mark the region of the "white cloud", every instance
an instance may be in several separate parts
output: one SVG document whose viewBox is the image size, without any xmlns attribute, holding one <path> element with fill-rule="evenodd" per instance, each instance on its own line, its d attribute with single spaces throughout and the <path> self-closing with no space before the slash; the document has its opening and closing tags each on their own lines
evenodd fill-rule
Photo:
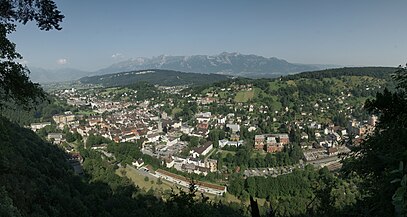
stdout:
<svg viewBox="0 0 407 217">
<path fill-rule="evenodd" d="M 124 55 L 120 53 L 116 53 L 111 56 L 113 59 L 119 59 L 124 57 Z"/>
<path fill-rule="evenodd" d="M 68 62 L 67 59 L 63 58 L 59 59 L 58 58 L 57 63 L 60 65 L 68 64 L 66 63 Z"/>
</svg>

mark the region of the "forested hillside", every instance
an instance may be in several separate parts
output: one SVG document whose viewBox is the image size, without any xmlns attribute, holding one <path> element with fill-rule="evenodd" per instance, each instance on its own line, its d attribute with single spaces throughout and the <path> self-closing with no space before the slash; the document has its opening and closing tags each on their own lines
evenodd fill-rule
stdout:
<svg viewBox="0 0 407 217">
<path fill-rule="evenodd" d="M 41 140 L 34 132 L 20 127 L 1 117 L 0 125 L 0 216 L 35 216 L 39 217 L 54 216 L 178 216 L 241 216 L 241 213 L 221 204 L 210 204 L 188 193 L 182 194 L 173 194 L 169 196 L 166 202 L 153 194 L 140 191 L 128 179 L 117 176 L 114 167 L 101 159 L 99 154 L 89 151 L 84 154 L 85 160 L 84 165 L 85 177 L 74 175 L 73 170 L 66 159 L 67 155 L 57 147 Z"/>
<path fill-rule="evenodd" d="M 194 86 L 198 85 L 209 84 L 216 82 L 230 79 L 231 77 L 225 75 L 213 74 L 209 74 L 189 73 L 169 70 L 165 70 L 151 69 L 152 70 L 147 70 L 124 72 L 112 74 L 97 76 L 85 77 L 78 80 L 85 84 L 98 84 L 106 87 L 115 86 L 124 86 L 133 84 L 141 82 L 147 82 L 154 85 L 169 86 L 190 85 Z"/>
</svg>

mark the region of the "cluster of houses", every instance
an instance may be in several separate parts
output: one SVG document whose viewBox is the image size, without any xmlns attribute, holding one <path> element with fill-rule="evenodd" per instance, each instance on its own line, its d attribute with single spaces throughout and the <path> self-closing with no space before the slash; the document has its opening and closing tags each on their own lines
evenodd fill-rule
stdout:
<svg viewBox="0 0 407 217">
<path fill-rule="evenodd" d="M 166 167 L 188 172 L 206 175 L 210 172 L 217 172 L 217 161 L 208 157 L 213 149 L 213 144 L 209 142 L 191 150 L 188 156 L 181 157 L 179 153 L 187 146 L 187 142 L 180 141 L 180 135 L 185 134 L 207 139 L 210 129 L 215 128 L 227 129 L 228 137 L 219 141 L 219 147 L 233 146 L 238 147 L 245 143 L 240 137 L 240 128 L 244 126 L 250 132 L 256 131 L 261 121 L 278 122 L 278 118 L 284 115 L 284 112 L 290 112 L 288 108 L 284 108 L 280 111 L 273 111 L 266 120 L 260 120 L 251 114 L 257 113 L 265 114 L 272 110 L 266 105 L 255 105 L 248 103 L 236 102 L 230 97 L 220 97 L 222 91 L 226 96 L 230 92 L 254 90 L 251 84 L 245 85 L 233 85 L 210 92 L 203 96 L 189 94 L 184 97 L 195 102 L 203 108 L 215 102 L 228 106 L 231 111 L 245 110 L 247 117 L 240 112 L 225 114 L 213 114 L 209 112 L 202 112 L 195 114 L 195 124 L 191 126 L 184 122 L 173 119 L 163 111 L 162 107 L 174 105 L 172 99 L 168 99 L 164 102 L 157 102 L 152 99 L 137 102 L 133 101 L 124 102 L 115 100 L 107 95 L 101 94 L 87 94 L 73 89 L 60 92 L 56 95 L 65 100 L 70 104 L 78 107 L 85 106 L 90 107 L 94 114 L 87 116 L 75 115 L 69 112 L 60 115 L 56 115 L 52 118 L 60 130 L 67 126 L 71 132 L 77 132 L 85 138 L 92 134 L 100 135 L 117 143 L 143 140 L 142 149 L 143 153 L 153 156 L 162 160 Z M 345 135 L 353 134 L 361 137 L 371 130 L 378 119 L 372 116 L 368 123 L 352 121 L 346 129 L 331 125 L 326 127 L 311 120 L 290 123 L 286 125 L 296 125 L 300 129 L 304 129 L 306 124 L 310 124 L 307 128 L 316 129 L 315 134 L 316 141 L 300 143 L 303 149 L 316 149 L 325 148 L 330 156 L 339 153 L 338 146 Z M 280 133 L 278 134 L 269 134 L 255 135 L 253 148 L 271 153 L 280 152 L 290 142 L 288 134 Z M 48 135 L 49 139 L 56 143 L 65 142 L 62 134 L 53 133 Z M 50 122 L 32 124 L 30 128 L 35 131 L 51 124 Z M 301 132 L 301 140 L 308 140 L 309 136 L 305 132 Z M 180 90 L 168 87 L 161 90 L 171 92 Z M 314 109 L 321 109 L 322 101 L 315 105 Z M 301 112 L 305 119 L 313 113 Z M 122 93 L 122 97 L 128 97 L 132 94 Z"/>
</svg>

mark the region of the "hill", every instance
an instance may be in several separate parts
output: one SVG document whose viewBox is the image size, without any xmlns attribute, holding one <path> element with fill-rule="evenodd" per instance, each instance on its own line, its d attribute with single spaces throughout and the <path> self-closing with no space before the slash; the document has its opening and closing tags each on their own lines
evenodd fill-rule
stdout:
<svg viewBox="0 0 407 217">
<path fill-rule="evenodd" d="M 169 56 L 163 55 L 155 57 L 149 58 L 140 57 L 140 58 L 131 59 L 114 64 L 106 68 L 94 72 L 99 75 L 126 71 L 153 69 L 166 69 L 180 71 L 185 71 L 197 73 L 213 73 L 256 78 L 257 77 L 273 77 L 306 71 L 317 70 L 327 68 L 332 68 L 332 66 L 300 64 L 290 63 L 285 60 L 273 57 L 269 58 L 256 55 L 248 55 L 237 53 L 230 53 L 224 52 L 218 55 Z"/>
<path fill-rule="evenodd" d="M 67 155 L 59 148 L 44 141 L 33 132 L 10 122 L 4 118 L 0 116 L 0 216 L 31 216 L 35 217 L 58 216 L 151 216 L 210 216 L 243 216 L 239 212 L 221 204 L 213 204 L 197 201 L 186 194 L 182 196 L 174 195 L 165 202 L 161 198 L 142 191 L 133 185 L 131 181 L 115 174 L 116 167 L 101 159 L 100 155 L 93 151 L 82 149 L 81 153 L 85 160 L 83 164 L 85 172 L 85 177 L 76 176 L 67 160 Z"/>
<path fill-rule="evenodd" d="M 391 67 L 346 67 L 342 68 L 328 69 L 316 71 L 310 71 L 299 73 L 294 75 L 290 75 L 285 77 L 284 80 L 289 80 L 303 78 L 311 78 L 315 79 L 330 78 L 345 76 L 369 76 L 379 78 L 389 78 L 390 74 L 395 72 L 397 68 Z"/>
<path fill-rule="evenodd" d="M 224 75 L 212 74 L 208 74 L 190 73 L 168 70 L 163 70 L 151 69 L 149 70 L 133 71 L 97 76 L 85 77 L 78 80 L 82 83 L 87 84 L 98 84 L 106 87 L 113 86 L 124 86 L 140 82 L 147 82 L 154 85 L 169 86 L 190 85 L 195 86 L 193 85 L 209 84 L 220 81 L 227 80 L 231 79 L 232 77 Z"/>
<path fill-rule="evenodd" d="M 362 119 L 366 119 L 368 114 L 364 109 L 363 105 L 366 99 L 371 99 L 375 96 L 377 92 L 382 92 L 386 86 L 391 90 L 395 88 L 395 84 L 391 79 L 391 75 L 395 70 L 395 68 L 378 67 L 358 67 L 356 68 L 344 68 L 300 73 L 279 78 L 269 79 L 245 79 L 239 78 L 234 80 L 226 81 L 190 89 L 192 95 L 203 97 L 208 95 L 212 96 L 217 103 L 209 106 L 209 110 L 215 114 L 219 113 L 225 115 L 233 111 L 227 105 L 232 105 L 234 110 L 238 110 L 245 117 L 251 116 L 252 118 L 261 120 L 265 119 L 274 118 L 279 121 L 272 121 L 274 123 L 260 124 L 260 129 L 264 132 L 272 132 L 278 128 L 283 123 L 298 120 L 302 125 L 307 126 L 314 122 L 323 123 L 334 123 L 341 126 L 346 126 L 347 121 L 351 118 Z"/>
</svg>

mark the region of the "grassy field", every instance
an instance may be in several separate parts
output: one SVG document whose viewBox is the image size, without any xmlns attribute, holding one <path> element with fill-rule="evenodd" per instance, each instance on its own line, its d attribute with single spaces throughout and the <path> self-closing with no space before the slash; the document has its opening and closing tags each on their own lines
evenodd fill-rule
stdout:
<svg viewBox="0 0 407 217">
<path fill-rule="evenodd" d="M 155 177 L 149 176 L 149 181 L 144 180 L 146 176 L 128 167 L 125 168 L 120 168 L 116 170 L 116 174 L 120 176 L 124 176 L 122 171 L 124 171 L 124 175 L 134 182 L 135 185 L 144 190 L 147 191 L 150 189 L 152 189 L 161 193 L 162 195 L 162 193 L 167 191 L 168 192 L 172 190 L 176 193 L 180 192 L 176 185 L 165 180 L 162 180 L 163 183 L 160 185 L 156 184 L 157 180 Z M 222 200 L 228 202 L 240 202 L 240 200 L 235 196 L 231 194 L 227 193 L 226 193 L 225 197 L 220 197 L 215 195 L 209 194 L 205 194 L 205 196 L 209 197 L 209 199 L 218 202 L 216 201 Z M 185 191 L 189 191 L 185 188 L 181 188 Z M 198 196 L 201 194 L 197 194 Z"/>
<path fill-rule="evenodd" d="M 221 153 L 223 158 L 226 157 L 227 154 L 229 153 L 233 156 L 237 153 L 233 151 L 221 150 L 219 148 L 218 153 Z"/>
<path fill-rule="evenodd" d="M 241 102 L 241 103 L 246 102 L 247 102 L 252 99 L 255 95 L 255 94 L 254 90 L 249 90 L 251 91 L 241 91 L 236 94 L 234 101 L 238 103 Z"/>
<path fill-rule="evenodd" d="M 169 183 L 163 180 L 163 182 L 161 185 L 157 184 L 157 178 L 148 175 L 149 181 L 144 180 L 146 176 L 145 176 L 140 173 L 139 173 L 128 167 L 125 168 L 119 168 L 116 172 L 119 176 L 123 176 L 122 171 L 125 171 L 125 175 L 131 180 L 133 181 L 135 185 L 142 189 L 144 189 L 147 191 L 152 188 L 153 190 L 157 190 L 161 192 L 164 192 L 165 190 L 169 190 L 173 189 L 176 190 L 177 188 Z"/>
<path fill-rule="evenodd" d="M 129 91 L 131 89 L 127 88 L 121 88 L 117 87 L 114 87 L 110 88 L 106 88 L 103 92 L 99 93 L 99 94 L 103 96 L 111 94 L 111 93 L 116 95 L 121 94 L 122 94 Z"/>
<path fill-rule="evenodd" d="M 138 172 L 128 167 L 124 168 L 120 168 L 116 170 L 116 174 L 120 176 L 124 175 L 134 182 L 135 185 L 144 190 L 147 191 L 150 189 L 152 189 L 161 193 L 172 190 L 176 193 L 180 192 L 176 185 L 166 181 L 167 180 L 162 180 L 163 184 L 160 185 L 156 184 L 157 180 L 155 177 L 149 176 L 149 181 L 145 181 L 145 176 Z M 241 203 L 242 201 L 238 198 L 230 193 L 226 193 L 223 197 L 221 197 L 214 195 L 204 193 L 208 197 L 210 201 L 219 202 L 219 200 L 228 203 Z M 267 200 L 259 198 L 254 198 L 261 204 L 265 204 L 263 203 Z M 247 201 L 242 202 L 247 206 L 251 203 L 247 199 Z M 185 188 L 181 188 L 185 191 L 189 190 Z M 199 193 L 197 193 L 197 197 L 201 197 Z M 222 152 L 230 152 L 226 151 L 222 150 Z"/>
<path fill-rule="evenodd" d="M 226 92 L 219 92 L 218 95 L 219 93 L 219 98 L 224 99 L 228 98 L 227 97 Z"/>
<path fill-rule="evenodd" d="M 177 108 L 173 108 L 172 113 L 172 115 L 176 115 L 175 114 L 180 112 L 183 110 L 181 108 L 175 107 Z"/>
</svg>

